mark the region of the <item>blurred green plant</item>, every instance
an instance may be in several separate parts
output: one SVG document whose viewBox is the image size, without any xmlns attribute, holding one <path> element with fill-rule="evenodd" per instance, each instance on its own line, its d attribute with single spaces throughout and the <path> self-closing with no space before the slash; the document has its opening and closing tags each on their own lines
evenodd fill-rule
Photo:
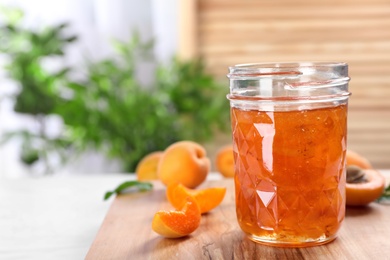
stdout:
<svg viewBox="0 0 390 260">
<path fill-rule="evenodd" d="M 68 85 L 72 90 L 72 97 L 62 106 L 57 110 L 72 134 L 72 139 L 78 142 L 83 147 L 89 146 L 95 149 L 102 150 L 108 155 L 119 160 L 123 163 L 125 171 L 130 172 L 134 171 L 136 165 L 141 158 L 152 151 L 163 150 L 172 143 L 179 140 L 192 140 L 200 142 L 211 140 L 216 131 L 226 129 L 229 109 L 223 91 L 223 87 L 211 76 L 207 73 L 201 61 L 182 62 L 174 58 L 168 65 L 159 65 L 154 75 L 154 82 L 149 86 L 143 86 L 137 78 L 137 64 L 142 61 L 150 59 L 152 55 L 152 42 L 142 42 L 136 33 L 129 42 L 115 42 L 116 54 L 102 61 L 91 63 L 87 66 L 86 76 L 83 81 L 72 82 Z"/>
<path fill-rule="evenodd" d="M 55 62 L 64 56 L 64 49 L 66 45 L 76 40 L 77 36 L 65 36 L 64 31 L 68 25 L 64 23 L 56 26 L 48 27 L 35 31 L 31 29 L 27 29 L 21 26 L 23 15 L 22 10 L 11 8 L 2 8 L 1 11 L 5 19 L 5 23 L 0 26 L 0 53 L 4 54 L 8 61 L 5 67 L 9 77 L 14 81 L 17 82 L 18 90 L 12 97 L 14 100 L 14 110 L 19 113 L 30 116 L 37 122 L 37 129 L 34 131 L 25 129 L 7 133 L 4 135 L 2 143 L 12 138 L 17 137 L 22 140 L 21 146 L 22 146 L 20 158 L 26 165 L 32 165 L 40 159 L 44 161 L 46 171 L 50 172 L 50 164 L 48 160 L 48 153 L 55 151 L 62 151 L 60 148 L 68 145 L 66 141 L 60 137 L 53 138 L 48 136 L 47 131 L 47 119 L 55 110 L 60 98 L 57 94 L 59 90 L 66 82 L 66 78 L 69 68 L 63 68 L 56 71 L 49 72 L 44 66 L 44 62 Z"/>
<path fill-rule="evenodd" d="M 41 64 L 42 57 L 63 56 L 66 45 L 76 40 L 76 36 L 64 37 L 61 33 L 67 25 L 54 26 L 40 32 L 35 32 L 25 29 L 15 23 L 10 23 L 0 28 L 1 37 L 0 43 L 7 43 L 8 48 L 1 48 L 1 52 L 9 56 L 10 62 L 6 69 L 11 79 L 18 83 L 20 91 L 15 97 L 15 111 L 33 116 L 41 123 L 42 130 L 39 136 L 41 147 L 32 146 L 31 140 L 37 136 L 25 130 L 17 135 L 24 137 L 24 144 L 31 155 L 23 159 L 25 163 L 32 164 L 43 158 L 48 146 L 62 154 L 67 151 L 80 153 L 89 149 L 97 150 L 112 158 L 118 159 L 122 163 L 124 172 L 133 172 L 138 161 L 149 152 L 164 149 L 173 142 L 186 139 L 201 142 L 210 141 L 217 132 L 226 130 L 229 123 L 229 112 L 228 103 L 225 97 L 226 89 L 207 72 L 201 60 L 184 62 L 174 58 L 167 64 L 159 64 L 151 77 L 153 82 L 148 85 L 142 84 L 137 75 L 139 63 L 146 61 L 156 63 L 153 59 L 153 41 L 143 42 L 136 33 L 126 42 L 114 41 L 115 54 L 105 59 L 94 62 L 86 62 L 84 67 L 71 69 L 84 72 L 83 78 L 76 80 L 71 78 L 69 72 L 71 68 L 64 68 L 55 73 L 48 73 Z M 49 139 L 44 130 L 44 120 L 53 113 L 61 117 L 64 124 L 63 136 Z M 11 132 L 8 137 L 16 135 Z M 16 45 L 11 42 L 19 41 Z"/>
</svg>

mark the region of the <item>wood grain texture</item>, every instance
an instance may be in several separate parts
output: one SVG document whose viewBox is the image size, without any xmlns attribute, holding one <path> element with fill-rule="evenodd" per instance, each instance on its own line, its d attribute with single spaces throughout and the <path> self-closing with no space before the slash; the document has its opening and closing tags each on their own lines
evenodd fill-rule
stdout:
<svg viewBox="0 0 390 260">
<path fill-rule="evenodd" d="M 390 241 L 387 236 L 390 232 L 390 206 L 373 203 L 368 207 L 360 208 L 347 208 L 346 218 L 340 231 L 339 236 L 336 240 L 323 246 L 295 249 L 270 247 L 254 243 L 245 237 L 241 231 L 236 221 L 234 200 L 234 187 L 232 179 L 224 179 L 219 181 L 209 181 L 201 186 L 227 186 L 227 193 L 222 204 L 209 213 L 202 216 L 201 225 L 195 232 L 186 238 L 176 239 L 165 239 L 152 231 L 151 224 L 154 213 L 161 209 L 172 209 L 165 197 L 165 190 L 159 183 L 155 183 L 155 189 L 149 192 L 123 195 L 119 196 L 114 200 L 96 237 L 85 259 L 239 259 L 388 259 L 390 252 Z"/>
<path fill-rule="evenodd" d="M 196 34 L 198 55 L 204 59 L 209 71 L 228 84 L 226 77 L 228 66 L 241 63 L 262 62 L 307 61 L 343 61 L 348 63 L 351 77 L 350 88 L 352 95 L 350 101 L 349 147 L 367 157 L 376 168 L 390 168 L 390 4 L 389 0 L 361 0 L 357 1 L 347 0 L 316 1 L 302 0 L 293 1 L 285 0 L 276 1 L 260 0 L 197 0 L 198 21 Z"/>
<path fill-rule="evenodd" d="M 198 43 L 197 36 L 198 38 L 197 18 L 198 20 L 197 11 L 197 0 L 187 0 L 185 1 L 178 1 L 179 7 L 179 16 L 178 20 L 179 30 L 179 42 L 178 55 L 180 59 L 185 60 L 196 58 L 198 54 Z"/>
</svg>

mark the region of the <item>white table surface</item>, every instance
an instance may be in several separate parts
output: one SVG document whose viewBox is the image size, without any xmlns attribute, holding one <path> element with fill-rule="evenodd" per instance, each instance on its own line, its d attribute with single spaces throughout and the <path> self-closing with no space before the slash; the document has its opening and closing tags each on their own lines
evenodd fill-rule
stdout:
<svg viewBox="0 0 390 260">
<path fill-rule="evenodd" d="M 114 188 L 122 182 L 134 178 L 134 175 L 124 174 L 106 174 L 89 176 L 85 175 L 62 177 L 28 178 L 10 180 L 6 179 L 0 179 L 0 259 L 84 259 L 115 196 L 106 201 L 102 201 L 105 192 Z M 390 170 L 380 170 L 386 177 L 390 177 Z M 210 179 L 216 179 L 221 178 L 219 174 L 210 174 Z"/>
</svg>

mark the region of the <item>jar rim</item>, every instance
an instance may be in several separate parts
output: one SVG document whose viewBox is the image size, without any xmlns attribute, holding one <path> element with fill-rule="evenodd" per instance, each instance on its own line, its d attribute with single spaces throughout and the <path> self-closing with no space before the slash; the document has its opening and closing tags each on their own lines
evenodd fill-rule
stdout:
<svg viewBox="0 0 390 260">
<path fill-rule="evenodd" d="M 313 61 L 309 62 L 305 61 L 300 61 L 302 62 L 267 62 L 261 63 L 263 62 L 255 63 L 247 63 L 237 64 L 229 67 L 229 69 L 240 68 L 249 68 L 247 69 L 256 68 L 260 69 L 263 68 L 287 68 L 308 67 L 320 67 L 318 66 L 328 67 L 347 66 L 347 62 L 329 61 Z"/>
<path fill-rule="evenodd" d="M 229 67 L 229 73 L 227 76 L 228 78 L 241 77 L 266 77 L 273 76 L 271 77 L 286 76 L 291 77 L 303 75 L 305 70 L 327 69 L 332 70 L 339 68 L 348 68 L 348 64 L 346 62 L 328 61 L 322 61 L 306 62 L 277 62 L 255 63 L 246 63 L 234 65 Z"/>
</svg>

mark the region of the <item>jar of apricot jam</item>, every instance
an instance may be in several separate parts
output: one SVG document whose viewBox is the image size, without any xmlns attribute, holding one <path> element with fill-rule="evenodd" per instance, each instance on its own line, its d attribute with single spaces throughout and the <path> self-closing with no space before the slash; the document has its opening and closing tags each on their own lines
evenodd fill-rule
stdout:
<svg viewBox="0 0 390 260">
<path fill-rule="evenodd" d="M 231 109 L 231 119 L 235 168 L 235 188 L 236 212 L 239 225 L 251 240 L 266 245 L 285 247 L 303 247 L 324 244 L 335 239 L 345 215 L 345 157 L 347 146 L 347 105 L 350 94 L 348 90 L 348 67 L 347 63 L 327 62 L 313 62 L 311 63 L 278 63 L 237 65 L 229 68 L 230 90 L 229 97 Z"/>
</svg>

